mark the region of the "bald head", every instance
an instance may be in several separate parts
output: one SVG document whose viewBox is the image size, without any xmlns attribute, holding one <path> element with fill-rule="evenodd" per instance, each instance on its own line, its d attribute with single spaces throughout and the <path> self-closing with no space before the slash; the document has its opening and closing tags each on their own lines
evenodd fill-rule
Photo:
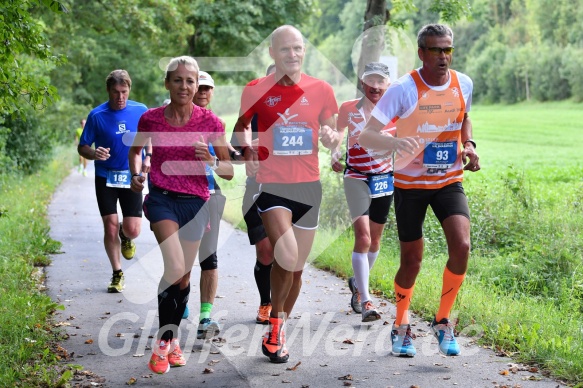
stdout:
<svg viewBox="0 0 583 388">
<path fill-rule="evenodd" d="M 273 47 L 274 43 L 279 36 L 283 35 L 292 34 L 298 37 L 303 41 L 303 37 L 301 33 L 298 29 L 291 25 L 282 25 L 274 30 L 271 35 L 270 40 L 270 47 Z"/>
<path fill-rule="evenodd" d="M 299 30 L 292 26 L 288 25 L 284 25 L 277 28 L 271 35 L 271 45 L 269 48 L 270 55 L 274 62 L 276 70 L 276 77 L 279 81 L 285 75 L 295 83 L 301 78 L 301 70 L 305 53 L 305 46 L 302 34 Z"/>
</svg>

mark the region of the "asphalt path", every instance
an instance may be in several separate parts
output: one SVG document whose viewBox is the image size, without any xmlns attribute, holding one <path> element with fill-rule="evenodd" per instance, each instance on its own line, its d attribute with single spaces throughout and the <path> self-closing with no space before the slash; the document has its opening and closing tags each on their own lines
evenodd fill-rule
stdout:
<svg viewBox="0 0 583 388">
<path fill-rule="evenodd" d="M 471 337 L 459 336 L 463 354 L 457 357 L 444 357 L 437 352 L 437 342 L 429 333 L 428 322 L 412 317 L 417 355 L 413 359 L 390 356 L 390 330 L 396 309 L 389 301 L 375 298 L 375 304 L 380 307 L 382 319 L 372 323 L 361 323 L 360 315 L 352 313 L 349 304 L 351 294 L 344 279 L 310 266 L 305 268 L 303 288 L 286 329 L 290 358 L 288 364 L 272 364 L 261 352 L 261 337 L 267 328 L 254 322 L 259 300 L 253 275 L 255 252 L 244 233 L 222 221 L 219 246 L 219 284 L 212 316 L 222 325 L 221 333 L 211 341 L 196 340 L 196 331 L 199 306 L 199 266 L 193 269 L 190 302 L 191 317 L 182 323 L 180 338 L 187 364 L 164 375 L 152 374 L 146 366 L 152 352 L 150 348 L 158 326 L 156 291 L 162 272 L 161 255 L 147 219 L 143 219 L 142 232 L 136 240 L 137 254 L 133 260 L 122 263 L 126 281 L 124 293 L 108 294 L 106 290 L 111 276 L 111 268 L 103 247 L 103 230 L 95 199 L 93 166 L 90 162 L 87 178 L 73 170 L 56 191 L 49 207 L 51 237 L 63 243 L 62 253 L 53 256 L 46 277 L 48 294 L 65 308 L 55 318 L 69 337 L 60 344 L 67 355 L 66 362 L 81 365 L 85 372 L 76 374 L 73 386 L 121 387 L 131 383 L 141 387 L 253 387 L 282 385 L 286 387 L 341 387 L 345 386 L 388 387 L 556 387 L 560 384 L 489 350 L 478 346 Z"/>
</svg>

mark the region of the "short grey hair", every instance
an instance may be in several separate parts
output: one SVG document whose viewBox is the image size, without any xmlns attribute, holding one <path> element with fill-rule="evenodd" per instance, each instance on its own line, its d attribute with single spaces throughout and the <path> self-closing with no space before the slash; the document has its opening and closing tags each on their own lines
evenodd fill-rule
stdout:
<svg viewBox="0 0 583 388">
<path fill-rule="evenodd" d="M 187 56 L 176 57 L 172 58 L 166 67 L 166 75 L 164 79 L 169 80 L 171 73 L 181 64 L 185 66 L 189 70 L 194 70 L 197 74 L 196 79 L 198 80 L 199 67 L 197 61 L 193 57 Z"/>
<path fill-rule="evenodd" d="M 422 27 L 417 35 L 417 39 L 418 47 L 422 48 L 426 48 L 426 38 L 430 36 L 443 37 L 447 36 L 451 37 L 453 43 L 454 34 L 450 27 L 442 24 L 429 24 Z"/>
</svg>

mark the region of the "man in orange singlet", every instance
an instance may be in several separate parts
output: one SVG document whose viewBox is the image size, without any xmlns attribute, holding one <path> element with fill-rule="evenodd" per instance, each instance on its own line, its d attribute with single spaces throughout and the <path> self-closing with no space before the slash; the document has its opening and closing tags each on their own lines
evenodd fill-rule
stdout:
<svg viewBox="0 0 583 388">
<path fill-rule="evenodd" d="M 474 172 L 480 169 L 475 142 L 472 138 L 472 126 L 468 114 L 471 104 L 473 83 L 468 76 L 450 69 L 453 52 L 453 31 L 445 25 L 433 24 L 424 26 L 418 34 L 418 55 L 422 62 L 422 67 L 412 71 L 392 84 L 378 103 L 359 139 L 359 144 L 372 149 L 396 150 L 397 154 L 394 171 L 395 207 L 401 254 L 400 267 L 395 277 L 395 288 L 397 312 L 391 335 L 392 343 L 392 353 L 397 356 L 413 357 L 416 353 L 412 340 L 408 314 L 416 278 L 420 269 L 423 256 L 423 238 L 422 229 L 427 207 L 431 207 L 441 224 L 447 241 L 449 258 L 443 273 L 442 293 L 438 311 L 431 325 L 431 331 L 438 340 L 440 353 L 453 357 L 461 352 L 454 335 L 454 326 L 450 320 L 450 313 L 466 273 L 470 249 L 470 217 L 468 203 L 462 186 L 463 170 Z M 381 133 L 381 129 L 396 116 L 396 137 Z"/>
</svg>

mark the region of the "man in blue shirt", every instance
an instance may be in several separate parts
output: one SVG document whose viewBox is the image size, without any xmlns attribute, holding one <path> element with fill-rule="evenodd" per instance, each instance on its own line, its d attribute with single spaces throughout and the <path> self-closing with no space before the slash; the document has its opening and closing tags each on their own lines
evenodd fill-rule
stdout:
<svg viewBox="0 0 583 388">
<path fill-rule="evenodd" d="M 106 88 L 109 96 L 109 100 L 93 109 L 89 114 L 78 147 L 78 153 L 84 158 L 95 161 L 95 186 L 97 201 L 104 226 L 104 246 L 112 267 L 113 275 L 107 291 L 113 293 L 122 292 L 125 279 L 121 268 L 120 253 L 128 260 L 133 258 L 136 250 L 134 240 L 139 234 L 141 229 L 142 211 L 142 194 L 133 192 L 130 188 L 131 175 L 128 164 L 128 152 L 136 132 L 139 119 L 147 109 L 145 105 L 128 99 L 131 88 L 131 80 L 126 70 L 114 70 L 106 77 Z M 142 173 L 147 173 L 151 151 L 151 145 L 146 148 L 146 159 Z M 117 206 L 118 200 L 123 214 L 123 223 L 118 221 Z M 95 148 L 90 147 L 95 143 Z"/>
</svg>

